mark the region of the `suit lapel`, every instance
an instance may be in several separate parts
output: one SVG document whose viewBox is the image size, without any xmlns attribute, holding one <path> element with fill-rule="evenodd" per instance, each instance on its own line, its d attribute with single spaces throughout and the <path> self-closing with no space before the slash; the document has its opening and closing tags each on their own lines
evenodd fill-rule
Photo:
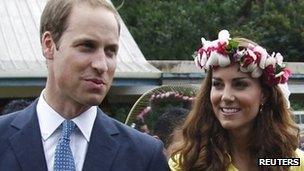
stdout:
<svg viewBox="0 0 304 171">
<path fill-rule="evenodd" d="M 114 160 L 119 148 L 119 144 L 114 140 L 113 136 L 119 133 L 118 132 L 118 131 L 112 120 L 107 117 L 99 108 L 97 114 L 94 124 L 86 156 L 83 168 L 84 171 L 86 170 L 91 171 L 100 170 L 107 171 L 111 169 L 111 166 Z"/>
<path fill-rule="evenodd" d="M 36 170 L 40 170 L 42 171 L 47 169 L 42 142 L 40 130 L 36 111 L 37 99 L 34 103 L 17 115 L 19 116 L 11 123 L 12 126 L 20 130 L 10 138 L 10 142 L 13 150 L 23 170 L 27 171 Z"/>
</svg>

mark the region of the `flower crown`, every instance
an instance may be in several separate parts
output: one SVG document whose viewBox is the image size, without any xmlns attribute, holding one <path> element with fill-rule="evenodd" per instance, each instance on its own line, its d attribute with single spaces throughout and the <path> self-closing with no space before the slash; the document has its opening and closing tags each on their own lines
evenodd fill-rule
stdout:
<svg viewBox="0 0 304 171">
<path fill-rule="evenodd" d="M 246 47 L 239 46 L 238 42 L 230 38 L 230 33 L 226 30 L 221 30 L 218 35 L 218 39 L 213 41 L 208 41 L 201 37 L 202 46 L 199 50 L 195 52 L 195 63 L 198 68 L 207 70 L 212 69 L 218 67 L 225 67 L 229 65 L 233 62 L 240 64 L 240 71 L 245 72 L 245 73 L 250 72 L 252 78 L 258 78 L 262 76 L 265 83 L 270 86 L 286 83 L 291 75 L 291 71 L 284 66 L 283 61 L 283 56 L 279 53 L 273 53 L 270 56 L 265 49 L 260 46 L 249 43 Z"/>
</svg>

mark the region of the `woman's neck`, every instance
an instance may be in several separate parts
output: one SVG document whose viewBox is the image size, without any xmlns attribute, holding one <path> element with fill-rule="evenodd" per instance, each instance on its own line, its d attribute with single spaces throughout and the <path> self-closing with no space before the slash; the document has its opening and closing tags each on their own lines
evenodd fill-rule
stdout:
<svg viewBox="0 0 304 171">
<path fill-rule="evenodd" d="M 245 170 L 257 170 L 257 166 L 255 160 L 253 159 L 252 158 L 248 149 L 248 145 L 250 142 L 250 128 L 246 127 L 248 128 L 244 128 L 237 130 L 233 130 L 229 131 L 229 136 L 231 149 L 230 153 L 231 153 L 232 160 L 232 164 L 240 170 L 240 171 Z"/>
<path fill-rule="evenodd" d="M 229 138 L 232 152 L 235 151 L 237 151 L 246 152 L 247 150 L 248 145 L 249 141 L 250 132 L 250 128 L 246 127 L 247 128 L 243 128 L 235 130 L 229 130 Z"/>
</svg>

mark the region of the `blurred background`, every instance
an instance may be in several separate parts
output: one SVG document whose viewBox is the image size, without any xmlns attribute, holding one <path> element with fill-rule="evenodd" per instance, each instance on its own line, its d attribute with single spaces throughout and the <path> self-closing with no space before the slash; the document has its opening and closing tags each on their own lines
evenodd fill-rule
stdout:
<svg viewBox="0 0 304 171">
<path fill-rule="evenodd" d="M 192 61 L 192 53 L 199 48 L 201 36 L 211 40 L 217 38 L 217 33 L 223 29 L 229 30 L 232 37 L 245 37 L 257 42 L 271 52 L 279 52 L 283 55 L 287 65 L 294 72 L 289 83 L 291 94 L 291 105 L 296 114 L 295 119 L 300 125 L 304 125 L 304 4 L 304 0 L 278 0 L 274 1 L 266 0 L 142 0 L 112 0 L 113 5 L 117 7 L 121 17 L 122 27 L 120 50 L 118 56 L 118 66 L 112 87 L 101 107 L 113 117 L 124 122 L 132 106 L 141 95 L 154 88 L 163 85 L 182 85 L 189 84 L 198 86 L 205 74 L 201 71 L 196 69 Z M 0 95 L 0 114 L 6 106 L 14 100 L 30 101 L 38 97 L 45 84 L 46 76 L 46 67 L 41 51 L 39 36 L 39 21 L 41 12 L 47 0 L 0 0 Z"/>
</svg>

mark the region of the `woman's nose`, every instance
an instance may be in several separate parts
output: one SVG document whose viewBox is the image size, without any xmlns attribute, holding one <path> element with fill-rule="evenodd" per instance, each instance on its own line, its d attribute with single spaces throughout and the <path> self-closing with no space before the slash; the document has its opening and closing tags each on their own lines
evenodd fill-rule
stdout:
<svg viewBox="0 0 304 171">
<path fill-rule="evenodd" d="M 235 99 L 235 97 L 233 91 L 230 87 L 225 87 L 223 91 L 221 100 L 224 101 L 234 101 Z"/>
</svg>

